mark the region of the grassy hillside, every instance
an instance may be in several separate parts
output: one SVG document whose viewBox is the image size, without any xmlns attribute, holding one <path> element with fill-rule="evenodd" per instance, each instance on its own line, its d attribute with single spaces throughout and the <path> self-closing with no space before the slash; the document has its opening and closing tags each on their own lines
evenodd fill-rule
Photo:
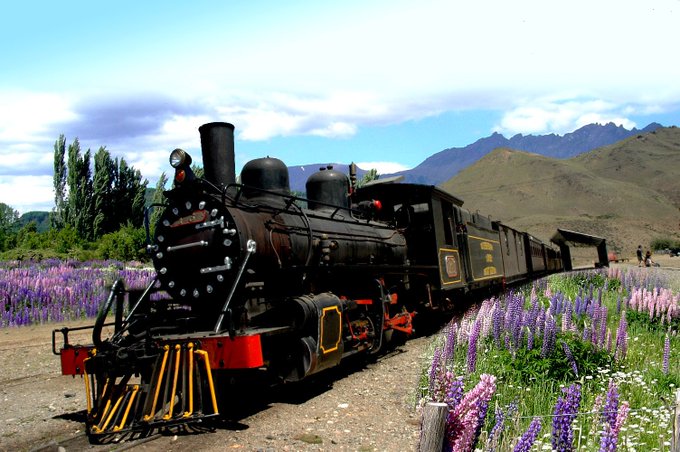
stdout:
<svg viewBox="0 0 680 452">
<path fill-rule="evenodd" d="M 463 198 L 468 209 L 482 212 L 518 228 L 526 230 L 547 241 L 558 227 L 575 230 L 608 238 L 608 248 L 632 257 L 638 244 L 647 246 L 653 238 L 668 237 L 679 239 L 680 205 L 680 128 L 664 128 L 654 132 L 625 140 L 615 145 L 600 148 L 568 160 L 558 160 L 534 154 L 506 149 L 497 149 L 450 180 L 442 184 L 443 188 Z"/>
<path fill-rule="evenodd" d="M 666 195 L 673 203 L 675 207 L 680 208 L 680 128 L 674 127 L 660 128 L 653 132 L 626 139 L 614 145 L 607 146 L 575 157 L 574 161 L 582 164 L 603 177 L 611 179 L 630 182 L 643 187 L 647 187 Z"/>
</svg>

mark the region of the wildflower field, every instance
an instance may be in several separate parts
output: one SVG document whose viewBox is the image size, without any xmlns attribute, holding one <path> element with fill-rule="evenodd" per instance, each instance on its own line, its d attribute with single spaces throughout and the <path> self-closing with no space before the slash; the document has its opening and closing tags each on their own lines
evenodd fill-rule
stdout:
<svg viewBox="0 0 680 452">
<path fill-rule="evenodd" d="M 678 292 L 680 273 L 633 267 L 622 267 L 554 275 L 527 286 L 484 301 L 471 313 L 447 326 L 433 341 L 420 383 L 419 407 L 434 401 L 448 404 L 444 450 L 465 451 L 473 450 L 522 451 L 536 450 L 639 451 L 670 451 L 675 398 L 680 384 L 680 296 Z"/>
<path fill-rule="evenodd" d="M 99 307 L 108 297 L 110 287 L 116 279 L 122 278 L 128 289 L 144 289 L 153 279 L 156 272 L 152 269 L 146 269 L 138 264 L 126 264 L 116 261 L 91 261 L 87 262 L 52 260 L 44 260 L 39 262 L 6 261 L 0 263 L 0 327 L 14 327 L 96 317 Z"/>
</svg>

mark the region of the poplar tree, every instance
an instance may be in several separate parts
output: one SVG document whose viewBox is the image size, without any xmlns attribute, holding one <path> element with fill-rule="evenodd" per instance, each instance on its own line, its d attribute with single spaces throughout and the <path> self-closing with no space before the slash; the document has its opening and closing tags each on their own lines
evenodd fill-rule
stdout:
<svg viewBox="0 0 680 452">
<path fill-rule="evenodd" d="M 116 171 L 115 164 L 109 153 L 105 147 L 100 147 L 95 155 L 94 160 L 93 199 L 93 234 L 95 238 L 101 237 L 103 234 L 115 231 L 117 225 L 115 219 L 114 203 L 113 200 L 114 182 Z"/>
<path fill-rule="evenodd" d="M 94 178 L 91 167 L 92 154 L 89 149 L 82 155 L 78 137 L 68 146 L 67 161 L 64 165 L 65 141 L 62 134 L 55 144 L 54 166 L 55 172 L 53 183 L 55 191 L 55 206 L 53 210 L 53 225 L 57 229 L 62 229 L 67 226 L 73 227 L 78 237 L 90 241 L 117 230 L 124 226 L 142 227 L 144 219 L 145 193 L 148 182 L 142 178 L 141 172 L 128 165 L 124 158 L 113 160 L 109 152 L 103 145 L 94 156 Z"/>
<path fill-rule="evenodd" d="M 52 227 L 56 229 L 62 229 L 65 224 L 66 194 L 66 181 L 67 173 L 65 161 L 65 138 L 62 133 L 54 145 L 54 170 L 53 183 L 55 198 L 55 204 L 50 217 Z"/>
<path fill-rule="evenodd" d="M 168 178 L 165 172 L 162 172 L 158 180 L 151 200 L 151 204 L 154 205 L 164 204 L 165 198 L 163 194 L 168 180 Z M 156 225 L 160 218 L 162 213 L 162 207 L 154 206 L 150 216 L 149 222 L 151 230 L 151 233 L 153 233 Z"/>
<path fill-rule="evenodd" d="M 127 225 L 129 223 L 135 227 L 141 227 L 143 223 L 146 187 L 148 183 L 146 180 L 142 181 L 142 177 L 140 171 L 129 166 L 123 157 L 118 163 L 117 174 L 113 198 L 115 203 L 114 209 L 118 227 Z"/>
</svg>

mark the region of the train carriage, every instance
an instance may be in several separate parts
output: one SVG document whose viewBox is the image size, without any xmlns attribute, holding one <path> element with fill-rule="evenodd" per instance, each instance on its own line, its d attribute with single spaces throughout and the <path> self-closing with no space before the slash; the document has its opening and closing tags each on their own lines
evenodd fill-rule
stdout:
<svg viewBox="0 0 680 452">
<path fill-rule="evenodd" d="M 546 248 L 545 244 L 538 239 L 528 233 L 524 233 L 525 239 L 525 251 L 527 258 L 527 265 L 528 273 L 535 275 L 539 275 L 543 274 L 547 271 Z"/>
<path fill-rule="evenodd" d="M 505 274 L 506 282 L 511 283 L 526 279 L 528 275 L 528 263 L 526 253 L 526 247 L 525 243 L 526 237 L 524 233 L 504 224 L 500 222 L 496 222 L 495 224 L 499 232 L 501 249 Z"/>
</svg>

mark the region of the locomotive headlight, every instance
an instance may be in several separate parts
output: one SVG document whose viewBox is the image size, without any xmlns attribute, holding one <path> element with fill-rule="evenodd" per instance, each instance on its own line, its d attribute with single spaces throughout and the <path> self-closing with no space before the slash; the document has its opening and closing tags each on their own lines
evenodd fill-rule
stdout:
<svg viewBox="0 0 680 452">
<path fill-rule="evenodd" d="M 172 151 L 170 155 L 169 161 L 171 166 L 176 169 L 183 166 L 190 166 L 192 161 L 191 156 L 183 150 L 178 148 Z"/>
</svg>

